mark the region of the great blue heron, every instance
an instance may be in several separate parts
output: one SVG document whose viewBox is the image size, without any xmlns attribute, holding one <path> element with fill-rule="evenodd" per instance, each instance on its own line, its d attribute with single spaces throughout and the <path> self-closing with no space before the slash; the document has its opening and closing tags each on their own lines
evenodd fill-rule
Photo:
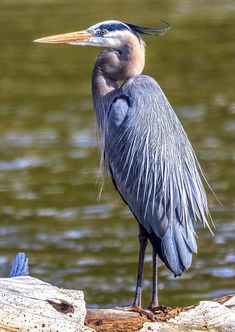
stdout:
<svg viewBox="0 0 235 332">
<path fill-rule="evenodd" d="M 112 178 L 115 187 L 132 212 L 139 224 L 139 240 L 140 246 L 137 281 L 133 307 L 140 310 L 141 306 L 142 273 L 147 240 L 151 242 L 153 249 L 153 287 L 150 307 L 153 311 L 158 305 L 157 276 L 157 256 L 161 259 L 175 276 L 179 276 L 190 267 L 193 253 L 197 252 L 196 234 L 194 228 L 195 223 L 198 219 L 203 225 L 209 227 L 208 218 L 209 214 L 206 194 L 201 180 L 202 172 L 192 147 L 184 130 L 175 113 L 157 82 L 149 76 L 141 75 L 145 62 L 145 44 L 140 34 L 156 35 L 164 33 L 169 27 L 157 29 L 147 28 L 112 20 L 96 24 L 82 31 L 51 36 L 35 40 L 42 43 L 65 43 L 75 45 L 82 45 L 100 46 L 108 49 L 98 54 L 93 70 L 92 79 L 92 89 L 94 108 L 101 136 L 102 159 Z"/>
</svg>

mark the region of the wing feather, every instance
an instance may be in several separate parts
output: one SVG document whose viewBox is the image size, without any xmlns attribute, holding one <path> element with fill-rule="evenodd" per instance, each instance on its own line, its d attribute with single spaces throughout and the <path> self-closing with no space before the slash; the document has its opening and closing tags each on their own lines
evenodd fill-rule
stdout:
<svg viewBox="0 0 235 332">
<path fill-rule="evenodd" d="M 198 219 L 205 226 L 210 227 L 207 221 L 208 211 L 206 195 L 201 179 L 200 168 L 194 152 L 185 132 L 167 99 L 158 84 L 151 78 L 147 76 L 137 76 L 130 79 L 121 87 L 119 92 L 109 109 L 106 128 L 104 146 L 106 157 L 105 162 L 111 173 L 117 188 L 123 198 L 133 212 L 139 222 L 146 230 L 153 245 L 162 259 L 175 275 L 179 275 L 191 265 L 192 253 L 197 251 L 196 236 L 194 229 L 194 224 Z"/>
</svg>

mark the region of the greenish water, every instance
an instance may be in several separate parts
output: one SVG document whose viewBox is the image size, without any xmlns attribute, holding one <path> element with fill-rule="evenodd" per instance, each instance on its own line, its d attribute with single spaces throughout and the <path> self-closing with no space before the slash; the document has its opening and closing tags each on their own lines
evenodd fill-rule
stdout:
<svg viewBox="0 0 235 332">
<path fill-rule="evenodd" d="M 0 273 L 6 275 L 10 262 L 17 251 L 24 250 L 30 258 L 31 274 L 59 286 L 84 290 L 87 302 L 91 306 L 111 306 L 131 303 L 135 284 L 138 246 L 137 237 L 137 225 L 111 184 L 110 180 L 106 181 L 101 201 L 97 201 L 99 189 L 97 178 L 99 163 L 99 153 L 92 110 L 90 83 L 91 72 L 94 59 L 99 49 L 74 47 L 66 45 L 41 45 L 32 43 L 33 39 L 53 34 L 83 29 L 97 22 L 108 19 L 116 19 L 147 26 L 159 26 L 161 18 L 170 22 L 175 27 L 162 38 L 146 37 L 147 53 L 145 72 L 156 78 L 172 103 L 188 134 L 210 183 L 220 200 L 222 207 L 208 191 L 211 212 L 216 226 L 214 238 L 207 230 L 199 229 L 199 254 L 194 256 L 192 267 L 182 278 L 174 279 L 164 266 L 160 266 L 160 302 L 169 305 L 188 305 L 197 301 L 233 292 L 235 288 L 235 185 L 234 181 L 235 81 L 235 1 L 172 1 L 95 1 L 91 2 L 70 0 L 1 0 L 0 5 L 1 34 L 0 39 L 0 251 Z M 151 285 L 151 252 L 149 248 L 144 273 L 144 304 L 149 304 Z"/>
</svg>

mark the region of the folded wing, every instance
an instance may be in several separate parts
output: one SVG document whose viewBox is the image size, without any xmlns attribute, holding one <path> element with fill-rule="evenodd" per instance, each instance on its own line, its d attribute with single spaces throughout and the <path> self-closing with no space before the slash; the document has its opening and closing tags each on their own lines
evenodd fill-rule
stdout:
<svg viewBox="0 0 235 332">
<path fill-rule="evenodd" d="M 151 242 L 160 257 L 175 275 L 179 275 L 191 265 L 192 253 L 197 252 L 196 235 L 194 229 L 194 224 L 198 219 L 205 226 L 209 227 L 207 219 L 209 213 L 205 191 L 201 179 L 200 168 L 194 152 L 185 132 L 167 99 L 158 84 L 151 78 L 147 76 L 137 76 L 128 80 L 120 89 L 117 96 L 113 101 L 107 114 L 107 121 L 105 137 L 105 162 L 110 172 L 117 189 L 139 222 L 147 231 Z"/>
</svg>

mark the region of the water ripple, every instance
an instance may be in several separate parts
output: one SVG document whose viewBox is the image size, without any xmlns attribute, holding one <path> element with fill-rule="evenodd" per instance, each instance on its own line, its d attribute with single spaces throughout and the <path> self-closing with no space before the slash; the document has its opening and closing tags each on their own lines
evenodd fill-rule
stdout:
<svg viewBox="0 0 235 332">
<path fill-rule="evenodd" d="M 14 160 L 8 161 L 0 161 L 0 170 L 11 170 L 24 169 L 32 167 L 36 167 L 40 166 L 43 162 L 41 159 L 34 157 L 35 158 L 30 157 L 32 158 L 18 158 Z"/>
</svg>

